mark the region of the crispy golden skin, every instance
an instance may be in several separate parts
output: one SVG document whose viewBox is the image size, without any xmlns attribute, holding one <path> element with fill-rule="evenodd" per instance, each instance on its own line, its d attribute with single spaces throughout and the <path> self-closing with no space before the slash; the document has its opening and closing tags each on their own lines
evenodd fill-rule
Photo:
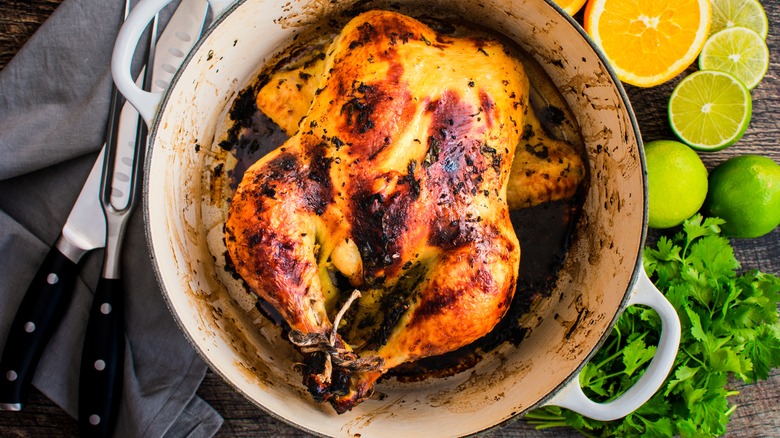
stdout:
<svg viewBox="0 0 780 438">
<path fill-rule="evenodd" d="M 226 246 L 236 269 L 254 291 L 278 310 L 293 330 L 291 338 L 304 351 L 304 382 L 317 400 L 328 401 L 341 413 L 370 396 L 375 382 L 385 371 L 405 362 L 452 351 L 487 334 L 506 312 L 514 293 L 521 251 L 510 221 L 506 195 L 509 172 L 528 108 L 528 81 L 521 65 L 497 42 L 480 38 L 448 38 L 413 19 L 393 12 L 371 11 L 352 19 L 329 47 L 311 104 L 293 136 L 282 146 L 249 167 L 233 198 L 226 226 Z M 363 293 L 334 334 L 333 317 L 353 288 Z"/>
<path fill-rule="evenodd" d="M 531 105 L 524 122 L 522 138 L 516 149 L 508 187 L 507 200 L 510 210 L 531 207 L 547 202 L 570 198 L 576 194 L 585 176 L 585 165 L 580 155 L 569 143 L 551 137 L 542 127 Z M 315 93 L 324 71 L 325 61 L 324 50 L 315 51 L 306 62 L 294 65 L 290 68 L 276 71 L 259 91 L 256 97 L 257 107 L 289 135 L 293 135 L 299 130 L 299 124 L 310 108 Z"/>
</svg>

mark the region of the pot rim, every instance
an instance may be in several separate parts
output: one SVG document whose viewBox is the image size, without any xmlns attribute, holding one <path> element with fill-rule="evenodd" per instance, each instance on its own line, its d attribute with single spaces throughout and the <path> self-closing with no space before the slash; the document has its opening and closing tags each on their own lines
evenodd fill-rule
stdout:
<svg viewBox="0 0 780 438">
<path fill-rule="evenodd" d="M 148 149 L 145 157 L 143 183 L 143 213 L 146 242 L 155 275 L 167 308 L 187 340 L 210 369 L 245 399 L 273 418 L 297 429 L 315 436 L 328 437 L 282 416 L 254 399 L 245 391 L 228 378 L 226 374 L 213 363 L 186 328 L 172 304 L 152 243 L 151 221 L 149 216 L 150 170 L 154 154 L 157 135 L 161 122 L 161 117 L 168 104 L 172 91 L 177 85 L 183 73 L 208 39 L 227 18 L 249 0 L 237 0 L 205 28 L 204 32 L 188 53 L 163 94 L 154 116 L 148 135 Z M 618 319 L 626 309 L 629 301 L 642 269 L 642 256 L 647 235 L 648 207 L 648 194 L 646 161 L 643 142 L 637 119 L 623 85 L 604 53 L 591 38 L 580 24 L 552 0 L 540 0 L 552 7 L 585 41 L 603 65 L 615 87 L 626 112 L 636 139 L 642 180 L 643 198 L 643 213 L 639 244 L 632 273 L 620 303 L 605 331 L 577 367 L 553 389 L 533 404 L 502 421 L 464 436 L 476 436 L 518 420 L 531 410 L 546 405 L 555 395 L 572 382 L 603 345 L 611 333 Z"/>
</svg>

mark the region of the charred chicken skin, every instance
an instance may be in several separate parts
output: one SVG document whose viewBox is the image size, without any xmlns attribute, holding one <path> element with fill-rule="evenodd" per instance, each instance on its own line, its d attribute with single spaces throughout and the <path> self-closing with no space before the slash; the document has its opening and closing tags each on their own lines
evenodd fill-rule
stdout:
<svg viewBox="0 0 780 438">
<path fill-rule="evenodd" d="M 377 379 L 398 364 L 456 350 L 487 334 L 506 313 L 515 290 L 521 250 L 509 218 L 507 191 L 515 147 L 520 143 L 527 111 L 529 83 L 522 66 L 497 41 L 473 37 L 454 38 L 440 35 L 417 20 L 392 12 L 371 10 L 356 17 L 348 23 L 327 50 L 310 105 L 290 139 L 248 168 L 233 198 L 225 228 L 228 253 L 236 269 L 255 293 L 276 308 L 291 328 L 290 338 L 303 354 L 303 381 L 316 400 L 330 402 L 339 414 L 370 397 Z"/>
<path fill-rule="evenodd" d="M 524 122 L 520 142 L 516 147 L 508 185 L 507 200 L 510 210 L 532 207 L 547 202 L 569 199 L 576 194 L 585 177 L 585 166 L 581 156 L 571 144 L 548 135 L 534 112 L 533 107 L 529 106 Z M 325 55 L 324 49 L 314 51 L 290 67 L 276 71 L 256 95 L 256 107 L 283 129 L 287 135 L 292 136 L 299 130 L 300 124 L 310 107 L 319 83 L 324 73 Z"/>
</svg>

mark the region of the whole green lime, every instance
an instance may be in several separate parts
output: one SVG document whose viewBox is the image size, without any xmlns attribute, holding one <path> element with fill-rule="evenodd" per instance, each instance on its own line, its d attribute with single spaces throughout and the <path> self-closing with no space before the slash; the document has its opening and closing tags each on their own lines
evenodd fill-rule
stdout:
<svg viewBox="0 0 780 438">
<path fill-rule="evenodd" d="M 708 188 L 707 170 L 696 152 L 686 145 L 677 141 L 665 140 L 657 140 L 646 144 L 645 149 L 648 178 L 649 216 L 648 227 L 660 229 L 673 227 L 679 225 L 698 211 L 704 203 Z"/>
<path fill-rule="evenodd" d="M 714 169 L 709 178 L 710 190 L 705 203 L 705 211 L 711 216 L 718 216 L 727 222 L 720 228 L 727 235 L 740 238 L 754 238 L 767 234 L 780 224 L 780 166 L 770 158 L 758 155 L 743 155 L 726 160 Z"/>
</svg>

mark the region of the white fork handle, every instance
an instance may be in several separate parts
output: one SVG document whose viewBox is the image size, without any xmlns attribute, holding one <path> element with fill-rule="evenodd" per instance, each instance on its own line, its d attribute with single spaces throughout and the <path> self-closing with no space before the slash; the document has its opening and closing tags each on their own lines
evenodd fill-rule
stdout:
<svg viewBox="0 0 780 438">
<path fill-rule="evenodd" d="M 628 390 L 615 400 L 605 403 L 597 403 L 589 399 L 584 393 L 580 385 L 579 374 L 566 386 L 545 404 L 560 406 L 579 413 L 584 416 L 601 421 L 611 421 L 624 417 L 640 407 L 656 393 L 665 380 L 673 365 L 679 346 L 681 334 L 680 321 L 675 309 L 665 297 L 652 283 L 642 268 L 630 299 L 628 305 L 644 304 L 652 308 L 659 314 L 662 323 L 660 340 L 655 356 L 641 378 Z"/>
<path fill-rule="evenodd" d="M 141 0 L 132 10 L 122 26 L 115 42 L 111 65 L 113 78 L 117 88 L 132 105 L 136 108 L 146 124 L 150 127 L 162 97 L 162 91 L 148 92 L 137 86 L 131 76 L 131 65 L 133 56 L 141 36 L 148 24 L 158 12 L 173 0 Z M 236 0 L 208 0 L 210 6 L 215 17 L 220 15 Z M 177 12 L 181 10 L 186 12 L 186 8 L 178 8 Z"/>
</svg>

